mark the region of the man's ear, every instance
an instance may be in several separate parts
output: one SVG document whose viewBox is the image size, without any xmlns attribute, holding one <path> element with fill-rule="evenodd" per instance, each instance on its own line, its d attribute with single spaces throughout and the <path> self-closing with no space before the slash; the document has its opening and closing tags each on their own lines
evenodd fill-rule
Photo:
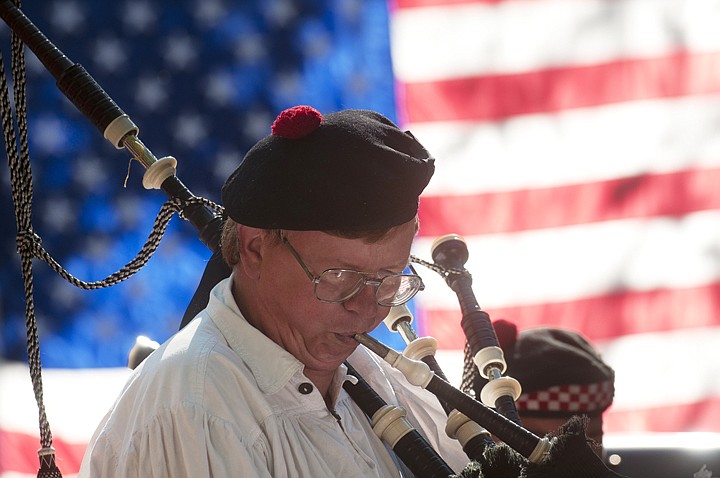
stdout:
<svg viewBox="0 0 720 478">
<path fill-rule="evenodd" d="M 262 246 L 267 237 L 265 230 L 238 224 L 237 227 L 238 253 L 240 260 L 238 265 L 245 274 L 249 277 L 255 279 L 259 278 L 260 274 L 260 267 L 263 255 L 263 250 Z"/>
</svg>

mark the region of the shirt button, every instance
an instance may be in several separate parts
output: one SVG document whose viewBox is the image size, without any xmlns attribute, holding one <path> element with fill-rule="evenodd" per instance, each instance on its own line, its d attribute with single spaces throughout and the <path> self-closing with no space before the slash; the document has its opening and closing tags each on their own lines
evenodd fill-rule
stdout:
<svg viewBox="0 0 720 478">
<path fill-rule="evenodd" d="M 313 391 L 313 387 L 312 384 L 305 382 L 306 383 L 301 383 L 298 388 L 298 391 L 302 394 L 306 395 L 311 393 Z"/>
</svg>

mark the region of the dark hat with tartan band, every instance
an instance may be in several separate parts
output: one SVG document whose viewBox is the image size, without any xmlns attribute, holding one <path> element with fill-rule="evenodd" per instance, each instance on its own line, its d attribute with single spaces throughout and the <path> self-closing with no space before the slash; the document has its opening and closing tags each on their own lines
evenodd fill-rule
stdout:
<svg viewBox="0 0 720 478">
<path fill-rule="evenodd" d="M 611 405 L 614 397 L 614 370 L 604 362 L 599 354 L 583 336 L 575 331 L 549 327 L 529 328 L 518 333 L 515 325 L 507 321 L 499 320 L 493 324 L 507 363 L 506 375 L 519 380 L 523 392 L 516 402 L 517 410 L 525 416 L 567 417 L 577 414 L 600 415 Z"/>
</svg>

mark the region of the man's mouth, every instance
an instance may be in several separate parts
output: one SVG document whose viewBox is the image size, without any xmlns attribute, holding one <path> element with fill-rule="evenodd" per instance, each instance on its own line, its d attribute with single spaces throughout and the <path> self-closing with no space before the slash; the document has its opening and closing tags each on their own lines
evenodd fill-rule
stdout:
<svg viewBox="0 0 720 478">
<path fill-rule="evenodd" d="M 349 333 L 336 333 L 335 336 L 342 342 L 349 345 L 356 345 L 359 343 L 355 340 L 354 336 L 358 333 L 356 332 L 351 332 Z"/>
</svg>

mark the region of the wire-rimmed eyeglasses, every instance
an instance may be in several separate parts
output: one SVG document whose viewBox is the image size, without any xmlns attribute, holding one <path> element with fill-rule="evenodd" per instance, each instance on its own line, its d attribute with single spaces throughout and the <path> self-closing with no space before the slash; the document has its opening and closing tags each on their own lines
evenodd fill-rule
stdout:
<svg viewBox="0 0 720 478">
<path fill-rule="evenodd" d="M 323 303 L 339 303 L 349 300 L 367 285 L 376 286 L 376 301 L 380 306 L 391 307 L 403 304 L 407 302 L 425 287 L 420 277 L 409 264 L 408 268 L 413 272 L 409 274 L 401 273 L 381 276 L 348 269 L 332 268 L 324 270 L 319 276 L 315 276 L 309 269 L 283 233 L 281 235 L 282 242 L 301 267 L 307 276 L 314 284 L 315 297 Z"/>
</svg>

